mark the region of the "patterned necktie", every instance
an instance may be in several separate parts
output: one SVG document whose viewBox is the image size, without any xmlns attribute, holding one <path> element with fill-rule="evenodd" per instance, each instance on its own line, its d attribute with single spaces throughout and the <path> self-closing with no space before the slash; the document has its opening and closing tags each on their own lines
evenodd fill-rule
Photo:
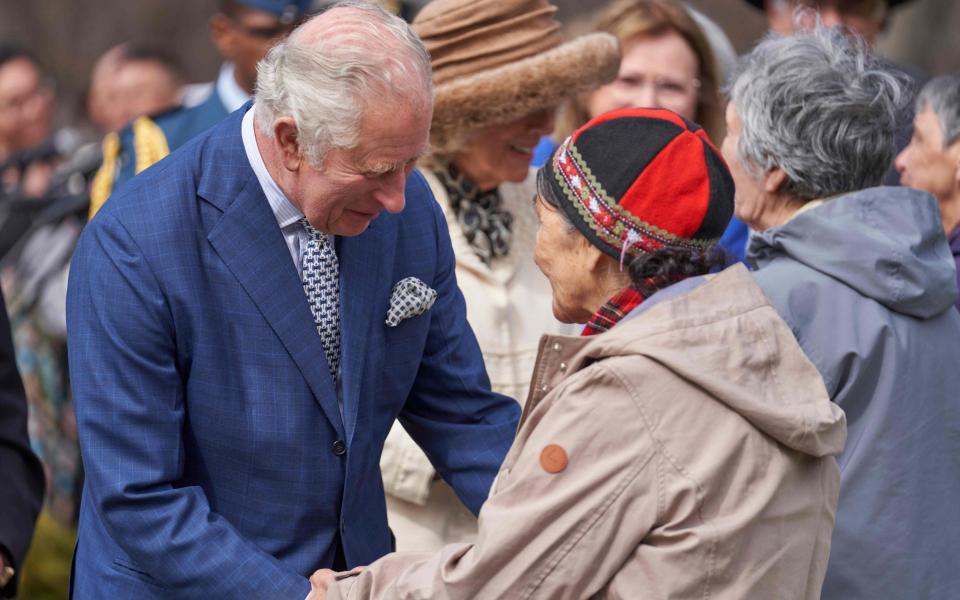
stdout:
<svg viewBox="0 0 960 600">
<path fill-rule="evenodd" d="M 305 247 L 301 253 L 302 269 L 302 282 L 325 352 L 331 375 L 336 382 L 338 376 L 340 356 L 339 279 L 339 270 L 338 259 L 330 237 L 316 229 L 305 218 L 300 221 L 309 238 Z"/>
</svg>

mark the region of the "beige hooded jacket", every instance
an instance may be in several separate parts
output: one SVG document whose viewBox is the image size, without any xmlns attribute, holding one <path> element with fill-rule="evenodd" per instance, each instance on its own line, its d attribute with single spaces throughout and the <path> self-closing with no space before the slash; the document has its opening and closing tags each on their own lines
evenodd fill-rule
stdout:
<svg viewBox="0 0 960 600">
<path fill-rule="evenodd" d="M 516 438 L 480 514 L 478 540 L 473 544 L 452 544 L 435 554 L 393 553 L 373 563 L 362 575 L 333 583 L 327 598 L 494 599 L 533 598 L 818 599 L 828 557 L 839 485 L 836 460 L 845 440 L 845 414 L 830 402 L 819 375 L 745 269 L 737 265 L 686 294 L 657 305 L 601 335 L 589 338 L 543 337 L 532 388 Z"/>
</svg>

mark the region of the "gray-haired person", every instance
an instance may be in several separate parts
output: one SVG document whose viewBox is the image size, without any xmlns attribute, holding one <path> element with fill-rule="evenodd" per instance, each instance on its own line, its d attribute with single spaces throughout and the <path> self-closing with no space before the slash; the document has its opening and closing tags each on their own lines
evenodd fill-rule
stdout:
<svg viewBox="0 0 960 600">
<path fill-rule="evenodd" d="M 901 175 L 903 184 L 931 193 L 938 200 L 943 227 L 948 239 L 957 268 L 957 281 L 960 288 L 960 75 L 953 74 L 937 77 L 924 86 L 918 98 L 911 142 L 897 157 L 896 166 Z M 960 297 L 955 305 L 960 309 Z"/>
<path fill-rule="evenodd" d="M 757 232 L 748 249 L 748 259 L 757 265 L 756 280 L 794 332 L 802 348 L 821 373 L 832 399 L 848 413 L 848 443 L 840 458 L 841 492 L 823 598 L 953 598 L 960 586 L 956 547 L 960 529 L 956 500 L 960 495 L 960 364 L 960 314 L 952 308 L 957 295 L 953 265 L 935 200 L 929 194 L 908 188 L 877 187 L 893 157 L 895 117 L 905 98 L 903 78 L 871 58 L 861 43 L 834 30 L 820 27 L 791 37 L 768 37 L 743 59 L 729 86 L 728 135 L 722 146 L 736 184 L 736 214 Z"/>
</svg>

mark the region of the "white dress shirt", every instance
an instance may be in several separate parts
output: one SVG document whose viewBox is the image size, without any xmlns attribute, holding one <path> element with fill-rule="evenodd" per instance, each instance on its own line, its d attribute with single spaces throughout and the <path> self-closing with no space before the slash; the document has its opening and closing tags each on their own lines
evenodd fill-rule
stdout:
<svg viewBox="0 0 960 600">
<path fill-rule="evenodd" d="M 291 256 L 302 279 L 301 256 L 301 249 L 305 247 L 308 236 L 306 232 L 299 222 L 305 215 L 292 204 L 271 176 L 267 169 L 257 144 L 254 129 L 255 104 L 247 111 L 242 120 L 241 132 L 244 149 L 249 162 L 265 195 L 280 228 Z"/>
<path fill-rule="evenodd" d="M 232 113 L 242 107 L 244 103 L 251 99 L 250 95 L 240 87 L 235 78 L 235 68 L 233 64 L 229 62 L 222 63 L 216 82 L 216 92 L 228 113 Z"/>
<path fill-rule="evenodd" d="M 299 221 L 304 217 L 303 213 L 292 204 L 274 180 L 267 169 L 258 146 L 254 130 L 254 122 L 255 104 L 244 115 L 241 125 L 241 135 L 245 153 L 263 191 L 280 228 L 291 256 L 301 280 L 303 279 L 301 249 L 305 248 L 308 240 L 308 235 Z M 342 378 L 336 377 L 336 394 L 342 419 L 343 411 Z M 328 234 L 332 244 L 335 238 Z"/>
</svg>

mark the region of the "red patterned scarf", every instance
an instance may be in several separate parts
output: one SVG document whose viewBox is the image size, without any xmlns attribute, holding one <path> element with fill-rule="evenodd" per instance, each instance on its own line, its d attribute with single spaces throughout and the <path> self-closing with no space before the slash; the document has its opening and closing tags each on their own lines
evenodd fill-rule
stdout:
<svg viewBox="0 0 960 600">
<path fill-rule="evenodd" d="M 645 297 L 638 291 L 632 287 L 626 287 L 611 298 L 592 316 L 583 329 L 581 336 L 589 336 L 599 334 L 609 330 L 618 323 L 621 319 L 644 301 Z"/>
</svg>

